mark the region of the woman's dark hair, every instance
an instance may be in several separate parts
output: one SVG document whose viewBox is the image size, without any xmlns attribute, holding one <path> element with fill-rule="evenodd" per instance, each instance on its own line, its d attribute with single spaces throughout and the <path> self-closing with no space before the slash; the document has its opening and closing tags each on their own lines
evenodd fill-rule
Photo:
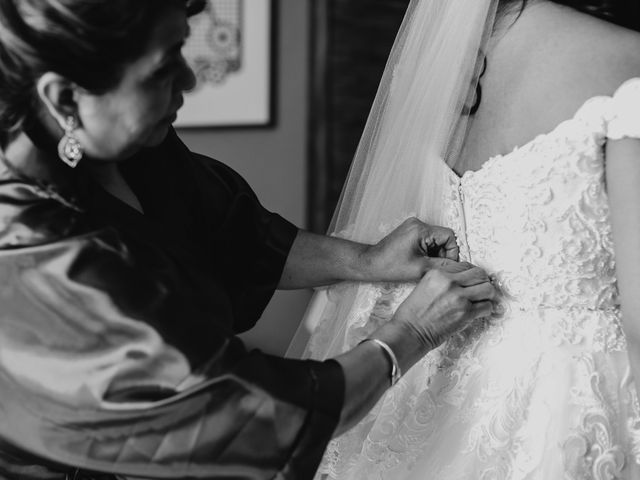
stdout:
<svg viewBox="0 0 640 480">
<path fill-rule="evenodd" d="M 569 6 L 575 9 L 629 28 L 640 30 L 640 19 L 638 16 L 640 9 L 637 0 L 550 0 L 556 3 Z M 523 10 L 528 2 L 528 0 L 499 0 L 498 15 L 500 15 L 515 8 Z"/>
<path fill-rule="evenodd" d="M 39 76 L 48 71 L 56 72 L 90 92 L 99 94 L 108 91 L 119 83 L 126 65 L 141 56 L 155 19 L 162 7 L 172 2 L 185 5 L 189 14 L 196 13 L 204 7 L 203 0 L 0 0 L 0 131 L 4 137 L 21 128 L 35 113 L 37 96 L 35 85 Z"/>
</svg>

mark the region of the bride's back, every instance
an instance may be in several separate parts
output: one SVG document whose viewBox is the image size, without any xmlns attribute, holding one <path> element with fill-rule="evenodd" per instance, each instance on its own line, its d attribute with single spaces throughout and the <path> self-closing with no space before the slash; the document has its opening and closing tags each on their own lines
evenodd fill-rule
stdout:
<svg viewBox="0 0 640 480">
<path fill-rule="evenodd" d="M 528 5 L 516 21 L 517 11 L 503 18 L 487 49 L 487 70 L 481 80 L 482 98 L 479 110 L 472 119 L 464 150 L 454 167 L 458 173 L 479 169 L 485 161 L 495 155 L 507 153 L 527 143 L 537 136 L 553 130 L 559 123 L 570 118 L 590 98 L 601 95 L 610 95 L 627 79 L 640 76 L 640 34 L 574 10 L 545 0 L 541 0 Z"/>
</svg>

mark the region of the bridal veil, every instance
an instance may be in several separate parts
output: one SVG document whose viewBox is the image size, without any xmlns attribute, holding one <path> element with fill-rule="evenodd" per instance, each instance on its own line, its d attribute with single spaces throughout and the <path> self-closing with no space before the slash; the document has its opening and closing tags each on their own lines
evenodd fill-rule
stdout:
<svg viewBox="0 0 640 480">
<path fill-rule="evenodd" d="M 467 127 L 469 109 L 477 99 L 477 83 L 483 67 L 482 48 L 492 32 L 498 0 L 411 0 L 393 47 L 329 231 L 333 235 L 365 243 L 375 243 L 409 216 L 415 216 L 428 223 L 442 225 L 443 187 L 448 168 L 447 159 L 454 159 L 461 149 Z M 349 332 L 354 323 L 364 324 L 379 291 L 368 284 L 345 283 L 318 290 L 313 297 L 304 320 L 289 348 L 288 355 L 322 359 L 339 354 L 351 347 L 356 339 Z M 315 331 L 307 344 L 309 329 Z"/>
</svg>

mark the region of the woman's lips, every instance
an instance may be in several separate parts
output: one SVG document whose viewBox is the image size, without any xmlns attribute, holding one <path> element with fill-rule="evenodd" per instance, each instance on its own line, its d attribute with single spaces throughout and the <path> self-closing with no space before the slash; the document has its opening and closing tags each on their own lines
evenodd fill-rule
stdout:
<svg viewBox="0 0 640 480">
<path fill-rule="evenodd" d="M 166 122 L 173 123 L 177 118 L 177 114 L 179 110 L 183 105 L 185 101 L 181 98 L 179 102 L 177 108 L 173 109 L 173 113 L 164 118 Z"/>
</svg>

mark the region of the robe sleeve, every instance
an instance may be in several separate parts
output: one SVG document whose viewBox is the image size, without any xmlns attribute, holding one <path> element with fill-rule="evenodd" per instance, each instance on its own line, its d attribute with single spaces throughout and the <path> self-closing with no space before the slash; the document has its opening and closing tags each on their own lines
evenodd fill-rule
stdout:
<svg viewBox="0 0 640 480">
<path fill-rule="evenodd" d="M 50 464 L 145 478 L 237 478 L 256 479 L 279 478 L 311 479 L 339 419 L 344 393 L 344 376 L 338 362 L 296 361 L 250 352 L 222 324 L 207 331 L 211 355 L 206 363 L 193 368 L 184 352 L 159 332 L 159 326 L 205 315 L 198 306 L 173 295 L 172 283 L 181 279 L 149 272 L 137 263 L 126 243 L 115 230 L 106 229 L 48 244 L 0 252 L 0 392 L 0 438 L 11 445 Z M 0 469 L 11 470 L 10 461 L 8 465 L 0 454 Z"/>
<path fill-rule="evenodd" d="M 195 182 L 201 196 L 197 203 L 202 212 L 203 224 L 207 225 L 210 238 L 209 249 L 213 257 L 211 269 L 222 272 L 231 293 L 236 331 L 245 331 L 253 327 L 271 298 L 278 285 L 289 252 L 299 228 L 278 214 L 270 211 L 263 206 L 247 182 L 230 167 L 213 159 L 190 152 Z M 224 206 L 224 213 L 220 214 L 220 206 Z"/>
</svg>

